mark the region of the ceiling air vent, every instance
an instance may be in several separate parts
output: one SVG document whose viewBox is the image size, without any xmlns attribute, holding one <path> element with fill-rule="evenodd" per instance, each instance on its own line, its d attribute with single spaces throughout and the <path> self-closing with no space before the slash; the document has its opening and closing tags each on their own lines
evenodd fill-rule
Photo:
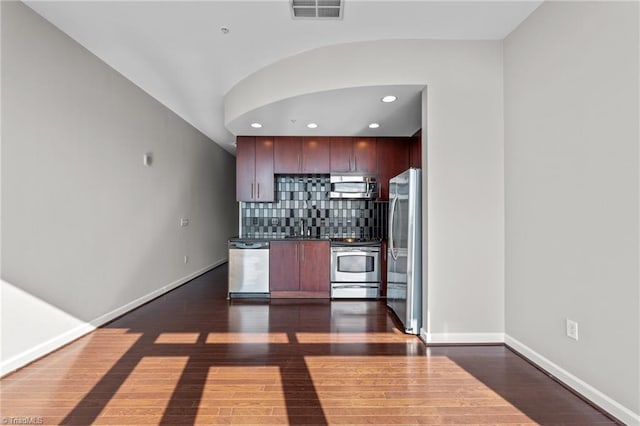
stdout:
<svg viewBox="0 0 640 426">
<path fill-rule="evenodd" d="M 341 19 L 342 17 L 343 4 L 344 0 L 291 0 L 292 15 L 293 19 Z"/>
</svg>

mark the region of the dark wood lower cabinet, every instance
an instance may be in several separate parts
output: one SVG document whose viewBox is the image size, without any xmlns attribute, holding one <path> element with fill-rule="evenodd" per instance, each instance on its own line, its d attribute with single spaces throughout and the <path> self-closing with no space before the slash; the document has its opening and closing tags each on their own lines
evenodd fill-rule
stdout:
<svg viewBox="0 0 640 426">
<path fill-rule="evenodd" d="M 294 241 L 272 241 L 270 244 L 270 255 L 269 267 L 270 291 L 299 291 L 299 267 L 298 242 Z"/>
<path fill-rule="evenodd" d="M 329 296 L 330 286 L 330 246 L 328 241 L 304 241 L 299 243 L 300 257 L 300 263 L 299 267 L 300 277 L 300 290 L 305 291 L 326 293 L 327 297 Z"/>
<path fill-rule="evenodd" d="M 272 298 L 291 297 L 327 298 L 330 294 L 330 246 L 328 241 L 271 241 L 270 246 L 270 290 Z"/>
</svg>

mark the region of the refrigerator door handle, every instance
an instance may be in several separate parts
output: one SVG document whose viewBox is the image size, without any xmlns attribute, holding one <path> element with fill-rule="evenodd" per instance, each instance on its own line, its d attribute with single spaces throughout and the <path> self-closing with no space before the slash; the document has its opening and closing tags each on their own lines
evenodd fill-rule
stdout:
<svg viewBox="0 0 640 426">
<path fill-rule="evenodd" d="M 394 195 L 390 202 L 389 221 L 389 248 L 391 255 L 394 260 L 397 260 L 398 255 L 395 251 L 394 244 L 394 238 L 393 234 L 395 209 L 397 201 L 398 201 L 398 197 Z"/>
</svg>

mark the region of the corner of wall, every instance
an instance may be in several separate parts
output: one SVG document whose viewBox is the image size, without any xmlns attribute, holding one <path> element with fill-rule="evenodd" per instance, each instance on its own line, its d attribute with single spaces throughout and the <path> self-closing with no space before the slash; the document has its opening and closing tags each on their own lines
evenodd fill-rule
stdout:
<svg viewBox="0 0 640 426">
<path fill-rule="evenodd" d="M 552 361 L 516 339 L 507 334 L 504 340 L 506 345 L 515 352 L 527 359 L 551 375 L 556 379 L 575 391 L 608 413 L 630 426 L 635 425 L 640 425 L 640 414 L 635 413 L 615 400 Z"/>
</svg>

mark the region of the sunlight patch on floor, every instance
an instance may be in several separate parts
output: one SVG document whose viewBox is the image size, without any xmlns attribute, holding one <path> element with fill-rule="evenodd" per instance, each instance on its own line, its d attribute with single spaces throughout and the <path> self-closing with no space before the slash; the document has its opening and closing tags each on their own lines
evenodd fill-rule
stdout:
<svg viewBox="0 0 640 426">
<path fill-rule="evenodd" d="M 193 344 L 197 343 L 200 333 L 194 333 L 182 332 L 180 333 L 174 332 L 170 333 L 161 333 L 157 338 L 154 343 L 159 344 Z"/>
<path fill-rule="evenodd" d="M 329 423 L 347 423 L 354 421 L 376 424 L 403 422 L 427 422 L 435 424 L 466 423 L 470 420 L 478 421 L 489 417 L 522 424 L 536 424 L 532 420 L 497 393 L 447 357 L 429 357 L 365 356 L 346 357 L 334 356 L 306 356 L 305 361 L 319 401 Z M 276 408 L 273 414 L 282 414 Z"/>
<path fill-rule="evenodd" d="M 194 424 L 210 424 L 213 416 L 217 416 L 220 421 L 224 418 L 234 417 L 234 422 L 243 423 L 241 418 L 252 419 L 255 424 L 255 416 L 272 416 L 274 407 L 286 407 L 286 398 L 282 390 L 280 368 L 276 366 L 217 366 L 209 369 Z M 276 418 L 270 417 L 271 421 L 277 422 Z M 279 420 L 286 420 L 285 416 Z"/>
<path fill-rule="evenodd" d="M 178 356 L 162 357 L 155 356 L 142 358 L 130 374 L 126 377 L 113 396 L 106 404 L 100 415 L 101 418 L 122 415 L 124 411 L 133 416 L 142 415 L 160 419 L 171 400 L 174 391 L 183 373 L 189 357 L 185 356 L 177 357 Z M 158 373 L 159 369 L 163 372 Z"/>
<path fill-rule="evenodd" d="M 229 332 L 227 333 L 209 333 L 206 340 L 206 344 L 222 344 L 245 343 L 290 343 L 286 333 L 257 333 Z"/>
</svg>

